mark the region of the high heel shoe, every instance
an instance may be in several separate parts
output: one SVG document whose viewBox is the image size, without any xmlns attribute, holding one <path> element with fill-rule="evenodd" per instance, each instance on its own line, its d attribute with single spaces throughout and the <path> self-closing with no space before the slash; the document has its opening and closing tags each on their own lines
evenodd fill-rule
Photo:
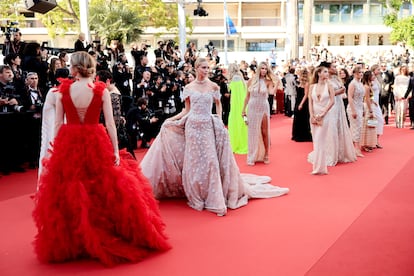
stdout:
<svg viewBox="0 0 414 276">
<path fill-rule="evenodd" d="M 364 155 L 360 152 L 359 152 L 355 155 L 358 157 L 364 157 Z"/>
<path fill-rule="evenodd" d="M 270 163 L 269 158 L 268 156 L 265 156 L 263 160 L 264 164 L 269 164 Z"/>
<path fill-rule="evenodd" d="M 362 150 L 366 152 L 373 152 L 371 151 L 373 150 L 368 147 L 363 147 Z"/>
</svg>

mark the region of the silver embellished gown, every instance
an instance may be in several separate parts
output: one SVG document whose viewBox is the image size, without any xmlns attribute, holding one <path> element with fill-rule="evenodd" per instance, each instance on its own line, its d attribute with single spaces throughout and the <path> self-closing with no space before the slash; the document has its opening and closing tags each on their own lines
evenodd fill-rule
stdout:
<svg viewBox="0 0 414 276">
<path fill-rule="evenodd" d="M 159 134 L 154 141 L 141 163 L 142 172 L 151 182 L 155 196 L 159 198 L 168 198 L 183 197 L 187 198 L 189 206 L 197 210 L 205 209 L 221 215 L 226 214 L 228 208 L 234 209 L 246 205 L 249 198 L 267 198 L 279 196 L 287 193 L 290 189 L 274 186 L 268 183 L 271 177 L 250 175 L 241 175 L 233 155 L 229 141 L 228 133 L 222 122 L 218 117 L 211 114 L 213 101 L 220 98 L 219 91 L 204 92 L 192 91 L 186 89 L 183 96 L 190 99 L 191 108 L 188 114 L 179 120 L 175 121 L 166 121 L 163 125 Z"/>
<path fill-rule="evenodd" d="M 268 120 L 268 127 L 267 131 L 270 135 L 270 114 L 270 109 L 268 101 L 268 89 L 264 80 L 260 78 L 259 83 L 256 87 L 250 88 L 250 97 L 247 108 L 248 130 L 248 148 L 247 163 L 252 164 L 258 161 L 263 161 L 265 157 L 265 147 L 264 142 L 267 143 L 267 147 L 270 148 L 270 136 L 269 134 L 267 141 L 263 141 L 262 131 L 261 126 L 264 119 Z"/>
<path fill-rule="evenodd" d="M 357 117 L 355 118 L 352 117 L 352 111 L 350 105 L 348 104 L 347 108 L 347 112 L 350 124 L 350 128 L 352 136 L 353 142 L 360 142 L 362 133 L 363 118 L 364 106 L 364 94 L 365 94 L 363 85 L 360 81 L 352 80 L 353 81 L 350 83 L 354 83 L 355 89 L 353 97 L 353 99 L 355 110 Z"/>
</svg>

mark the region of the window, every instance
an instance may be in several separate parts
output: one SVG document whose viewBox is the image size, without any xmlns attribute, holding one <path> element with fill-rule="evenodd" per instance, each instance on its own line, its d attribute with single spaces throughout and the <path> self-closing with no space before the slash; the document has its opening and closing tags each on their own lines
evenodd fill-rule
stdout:
<svg viewBox="0 0 414 276">
<path fill-rule="evenodd" d="M 361 23 L 363 20 L 363 5 L 357 4 L 359 5 L 353 5 L 353 23 Z"/>
<path fill-rule="evenodd" d="M 330 5 L 329 8 L 330 13 L 329 16 L 329 22 L 339 22 L 340 17 L 339 14 L 340 9 L 340 5 L 334 4 L 335 5 Z"/>
<path fill-rule="evenodd" d="M 320 35 L 315 35 L 314 40 L 315 38 L 315 44 L 314 42 L 315 46 L 320 46 L 320 42 L 321 38 Z"/>
<path fill-rule="evenodd" d="M 271 49 L 276 47 L 276 41 L 247 41 L 246 43 L 246 47 L 247 51 L 270 51 Z"/>
<path fill-rule="evenodd" d="M 339 44 L 340 46 L 344 46 L 345 44 L 345 36 L 343 35 L 341 35 L 339 39 Z"/>
<path fill-rule="evenodd" d="M 224 50 L 224 40 L 210 40 L 210 42 L 212 42 L 214 47 L 217 49 L 225 51 Z M 234 51 L 234 40 L 227 40 L 227 50 L 230 51 Z"/>
<path fill-rule="evenodd" d="M 378 45 L 384 45 L 384 36 L 383 35 L 379 35 L 378 40 Z"/>
<path fill-rule="evenodd" d="M 355 46 L 360 45 L 360 37 L 358 34 L 354 36 L 354 44 Z"/>
<path fill-rule="evenodd" d="M 315 10 L 314 21 L 317 22 L 323 22 L 323 5 L 316 5 L 314 6 Z"/>
<path fill-rule="evenodd" d="M 342 5 L 341 6 L 340 12 L 341 22 L 343 23 L 347 23 L 351 21 L 351 10 L 352 12 L 351 5 L 349 4 L 344 4 Z"/>
<path fill-rule="evenodd" d="M 401 7 L 400 11 L 400 15 L 401 17 L 405 17 L 410 16 L 411 7 L 409 6 L 411 6 L 409 1 L 404 1 Z"/>
</svg>

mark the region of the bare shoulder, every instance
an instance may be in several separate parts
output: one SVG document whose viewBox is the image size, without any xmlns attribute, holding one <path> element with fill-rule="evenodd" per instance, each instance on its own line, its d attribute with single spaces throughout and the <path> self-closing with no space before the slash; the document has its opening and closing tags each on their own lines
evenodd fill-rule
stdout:
<svg viewBox="0 0 414 276">
<path fill-rule="evenodd" d="M 208 82 L 210 86 L 212 91 L 218 91 L 220 89 L 218 85 L 219 84 L 214 83 L 216 82 L 210 81 Z"/>
</svg>

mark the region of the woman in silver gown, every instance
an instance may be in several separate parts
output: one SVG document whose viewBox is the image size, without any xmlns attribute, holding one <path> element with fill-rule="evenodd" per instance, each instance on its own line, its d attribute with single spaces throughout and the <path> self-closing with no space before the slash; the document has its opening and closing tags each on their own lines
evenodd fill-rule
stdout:
<svg viewBox="0 0 414 276">
<path fill-rule="evenodd" d="M 241 175 L 231 149 L 229 141 L 228 133 L 221 119 L 221 108 L 219 87 L 207 78 L 209 71 L 207 59 L 199 58 L 195 64 L 197 78 L 185 87 L 184 93 L 185 107 L 181 113 L 167 120 L 163 125 L 159 134 L 153 142 L 151 147 L 141 162 L 141 167 L 144 174 L 151 182 L 155 196 L 159 198 L 166 198 L 183 197 L 187 198 L 189 206 L 197 210 L 207 210 L 222 216 L 227 213 L 227 208 L 235 209 L 247 204 L 249 198 L 265 198 L 276 197 L 287 193 L 289 189 L 271 185 L 269 177 L 250 175 Z M 217 116 L 211 114 L 213 101 L 216 105 Z"/>
</svg>

